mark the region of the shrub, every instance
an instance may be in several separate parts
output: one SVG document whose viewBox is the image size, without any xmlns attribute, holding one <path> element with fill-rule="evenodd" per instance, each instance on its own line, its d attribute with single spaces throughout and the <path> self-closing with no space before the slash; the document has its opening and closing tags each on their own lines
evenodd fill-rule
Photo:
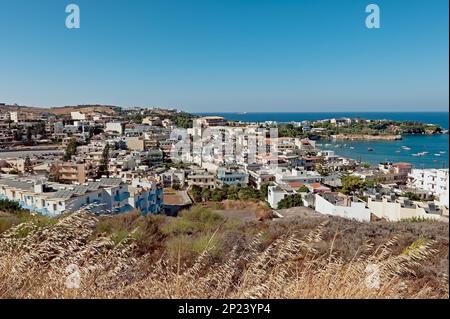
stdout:
<svg viewBox="0 0 450 319">
<path fill-rule="evenodd" d="M 410 200 L 415 201 L 420 201 L 420 196 L 412 192 L 406 192 L 402 195 Z"/>
<path fill-rule="evenodd" d="M 144 217 L 141 217 L 139 213 L 135 212 L 128 213 L 111 216 L 105 216 L 100 219 L 96 224 L 96 233 L 105 233 L 108 235 L 110 235 L 124 229 L 129 230 L 129 231 L 137 227 L 138 221 L 142 221 Z"/>
<path fill-rule="evenodd" d="M 166 234 L 170 234 L 191 233 L 199 231 L 207 231 L 216 228 L 223 219 L 223 217 L 217 214 L 212 212 L 208 209 L 200 206 L 195 206 L 189 210 L 186 210 L 180 213 L 179 217 L 171 219 L 167 224 L 162 226 L 162 231 Z"/>
<path fill-rule="evenodd" d="M 19 204 L 18 202 L 9 200 L 7 199 L 0 199 L 0 211 L 7 212 L 15 212 L 22 211 L 22 209 Z"/>
<path fill-rule="evenodd" d="M 308 193 L 310 192 L 308 187 L 305 185 L 301 185 L 303 186 L 299 187 L 297 191 L 301 193 Z"/>
<path fill-rule="evenodd" d="M 287 196 L 278 202 L 278 209 L 285 209 L 295 207 L 303 206 L 303 202 L 301 194 L 295 194 L 293 195 Z"/>
</svg>

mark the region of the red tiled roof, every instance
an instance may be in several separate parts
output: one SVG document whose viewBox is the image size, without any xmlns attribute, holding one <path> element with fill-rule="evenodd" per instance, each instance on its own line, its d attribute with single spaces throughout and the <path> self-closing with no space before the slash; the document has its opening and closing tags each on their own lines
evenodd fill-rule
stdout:
<svg viewBox="0 0 450 319">
<path fill-rule="evenodd" d="M 410 163 L 404 162 L 400 162 L 398 163 L 394 163 L 393 166 L 400 167 L 409 167 L 413 165 Z"/>
<path fill-rule="evenodd" d="M 304 183 L 300 182 L 292 182 L 287 184 L 290 184 L 288 185 L 294 188 L 298 188 L 304 185 Z"/>
</svg>

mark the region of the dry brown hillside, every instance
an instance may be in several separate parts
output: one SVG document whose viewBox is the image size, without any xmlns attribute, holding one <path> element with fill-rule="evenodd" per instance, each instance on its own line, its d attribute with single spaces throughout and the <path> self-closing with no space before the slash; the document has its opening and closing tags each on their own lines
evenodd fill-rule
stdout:
<svg viewBox="0 0 450 319">
<path fill-rule="evenodd" d="M 0 235 L 0 298 L 89 298 L 93 297 L 112 298 L 448 298 L 448 224 L 439 222 L 361 223 L 339 218 L 315 215 L 260 222 L 226 218 L 203 207 L 195 207 L 178 217 L 153 216 L 143 217 L 133 213 L 109 217 L 97 217 L 82 211 L 54 219 L 38 217 L 30 218 L 9 216 Z"/>
<path fill-rule="evenodd" d="M 104 114 L 113 115 L 117 113 L 117 107 L 113 106 L 101 105 L 85 105 L 75 106 L 53 107 L 55 108 L 39 107 L 19 106 L 13 105 L 0 105 L 0 111 L 7 112 L 19 111 L 27 113 L 32 113 L 41 114 L 48 113 L 56 115 L 70 114 L 70 112 L 77 111 L 88 113 L 100 113 Z"/>
</svg>

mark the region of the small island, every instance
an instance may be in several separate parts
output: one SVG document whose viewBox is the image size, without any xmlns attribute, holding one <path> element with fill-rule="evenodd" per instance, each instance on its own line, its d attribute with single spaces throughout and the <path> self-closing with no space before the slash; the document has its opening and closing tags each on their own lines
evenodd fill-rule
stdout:
<svg viewBox="0 0 450 319">
<path fill-rule="evenodd" d="M 281 137 L 301 137 L 317 139 L 334 140 L 384 140 L 388 141 L 401 140 L 403 135 L 428 135 L 447 134 L 448 132 L 438 125 L 412 121 L 374 120 L 355 118 L 344 118 L 340 119 L 328 119 L 312 121 L 305 121 L 298 123 L 286 123 L 277 125 Z"/>
</svg>

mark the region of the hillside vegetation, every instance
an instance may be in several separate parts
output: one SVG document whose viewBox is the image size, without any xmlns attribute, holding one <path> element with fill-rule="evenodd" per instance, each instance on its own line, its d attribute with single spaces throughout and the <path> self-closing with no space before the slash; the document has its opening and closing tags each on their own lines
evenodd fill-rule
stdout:
<svg viewBox="0 0 450 319">
<path fill-rule="evenodd" d="M 109 217 L 97 217 L 82 211 L 47 221 L 22 218 L 0 234 L 0 298 L 282 298 L 448 298 L 448 224 L 435 222 L 363 223 L 324 216 L 302 217 L 259 222 L 247 222 L 227 218 L 206 208 L 196 206 L 177 217 L 153 216 L 143 217 L 133 213 Z"/>
</svg>

